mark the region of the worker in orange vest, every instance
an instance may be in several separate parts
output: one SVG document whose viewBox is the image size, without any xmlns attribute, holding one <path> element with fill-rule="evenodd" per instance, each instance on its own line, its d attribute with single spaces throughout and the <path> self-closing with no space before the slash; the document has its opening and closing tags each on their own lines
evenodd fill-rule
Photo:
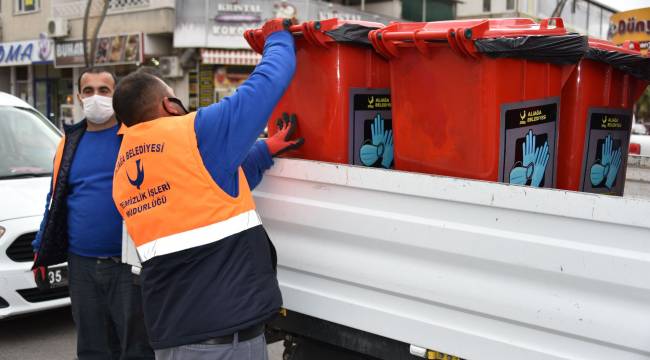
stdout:
<svg viewBox="0 0 650 360">
<path fill-rule="evenodd" d="M 266 142 L 256 141 L 272 111 L 288 86 L 295 70 L 295 52 L 293 36 L 287 31 L 289 22 L 277 19 L 266 23 L 262 29 L 266 40 L 262 60 L 245 83 L 240 86 L 234 95 L 190 114 L 166 84 L 151 74 L 136 72 L 124 78 L 117 87 L 113 99 L 114 112 L 124 125 L 119 133 L 123 136 L 115 167 L 113 187 L 113 199 L 136 246 L 143 268 L 141 276 L 145 317 L 151 343 L 157 359 L 267 359 L 264 324 L 278 312 L 282 302 L 276 275 L 276 254 L 258 215 L 243 166 L 252 156 L 260 159 L 300 145 L 302 140 L 289 140 L 296 121 L 290 118 L 283 121 L 283 135 L 270 137 Z"/>
</svg>

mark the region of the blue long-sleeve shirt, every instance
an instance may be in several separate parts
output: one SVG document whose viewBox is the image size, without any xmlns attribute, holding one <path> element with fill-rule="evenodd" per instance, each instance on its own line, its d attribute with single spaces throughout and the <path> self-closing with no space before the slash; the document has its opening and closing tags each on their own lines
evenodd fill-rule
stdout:
<svg viewBox="0 0 650 360">
<path fill-rule="evenodd" d="M 242 165 L 247 156 L 254 157 L 263 162 L 270 161 L 270 157 L 264 158 L 269 149 L 261 149 L 266 144 L 261 144 L 251 149 L 257 138 L 262 132 L 270 115 L 291 81 L 296 67 L 294 41 L 293 37 L 287 30 L 272 34 L 267 38 L 262 59 L 246 82 L 241 85 L 233 95 L 207 107 L 198 110 L 195 120 L 195 129 L 199 149 L 205 165 L 215 181 L 224 191 L 235 197 L 238 193 L 238 181 L 237 170 L 241 165 L 246 172 L 248 165 Z M 250 184 L 251 178 L 247 171 L 246 176 Z"/>
</svg>

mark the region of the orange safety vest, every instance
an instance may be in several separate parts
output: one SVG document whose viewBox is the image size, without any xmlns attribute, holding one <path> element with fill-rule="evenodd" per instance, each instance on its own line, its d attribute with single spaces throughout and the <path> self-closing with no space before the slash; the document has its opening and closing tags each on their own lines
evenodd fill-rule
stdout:
<svg viewBox="0 0 650 360">
<path fill-rule="evenodd" d="M 118 134 L 122 134 L 123 138 L 116 163 L 113 184 L 113 198 L 117 208 L 125 221 L 127 230 L 136 245 L 141 261 L 145 262 L 157 256 L 169 254 L 212 243 L 260 225 L 261 221 L 255 210 L 255 204 L 243 170 L 239 169 L 239 194 L 235 199 L 222 190 L 215 182 L 204 165 L 198 148 L 194 127 L 195 112 L 182 116 L 160 118 L 128 127 L 122 126 Z"/>
<path fill-rule="evenodd" d="M 58 144 L 54 159 L 54 163 L 52 179 L 52 185 L 51 190 L 53 195 L 56 187 L 56 183 L 62 159 L 64 146 L 65 142 L 65 134 L 60 140 L 59 144 Z"/>
</svg>

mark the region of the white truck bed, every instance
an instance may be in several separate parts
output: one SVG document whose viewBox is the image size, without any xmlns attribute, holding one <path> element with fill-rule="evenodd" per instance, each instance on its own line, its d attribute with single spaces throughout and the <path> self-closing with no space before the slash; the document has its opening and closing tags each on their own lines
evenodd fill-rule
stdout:
<svg viewBox="0 0 650 360">
<path fill-rule="evenodd" d="M 624 195 L 627 197 L 638 197 L 648 199 L 650 200 L 650 156 L 630 156 L 628 159 L 628 166 L 626 176 L 626 182 Z"/>
<path fill-rule="evenodd" d="M 254 193 L 259 212 L 278 253 L 278 273 L 286 309 L 429 349 L 471 359 L 650 359 L 650 201 L 525 187 L 299 160 L 279 159 Z M 628 180 L 636 174 L 628 171 Z"/>
</svg>

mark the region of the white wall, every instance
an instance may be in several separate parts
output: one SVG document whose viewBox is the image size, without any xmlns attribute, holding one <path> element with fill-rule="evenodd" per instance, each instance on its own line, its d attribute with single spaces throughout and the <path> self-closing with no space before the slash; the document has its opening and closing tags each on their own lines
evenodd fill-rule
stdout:
<svg viewBox="0 0 650 360">
<path fill-rule="evenodd" d="M 386 16 L 399 18 L 401 15 L 402 0 L 396 1 L 389 0 L 385 1 L 376 3 L 365 3 L 365 11 Z"/>
<path fill-rule="evenodd" d="M 461 17 L 476 16 L 483 14 L 488 14 L 483 12 L 483 0 L 465 0 L 465 1 L 456 5 L 457 17 Z M 491 8 L 489 14 L 497 14 L 509 12 L 513 12 L 514 9 L 510 10 L 506 10 L 507 0 L 491 0 Z M 514 1 L 515 5 L 515 9 L 517 1 Z"/>
<path fill-rule="evenodd" d="M 173 90 L 177 98 L 181 100 L 186 107 L 189 107 L 189 72 L 185 69 L 183 78 L 171 79 L 165 79 L 168 84 Z"/>
</svg>

